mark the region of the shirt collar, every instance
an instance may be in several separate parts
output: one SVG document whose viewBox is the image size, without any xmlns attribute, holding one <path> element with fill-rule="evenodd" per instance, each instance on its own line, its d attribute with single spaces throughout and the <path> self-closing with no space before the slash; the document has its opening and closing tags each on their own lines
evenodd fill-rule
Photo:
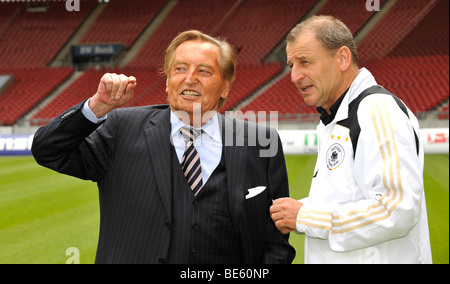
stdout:
<svg viewBox="0 0 450 284">
<path fill-rule="evenodd" d="M 201 127 L 204 133 L 208 134 L 212 139 L 218 143 L 222 143 L 221 135 L 218 116 L 217 111 L 216 114 L 206 123 Z M 180 128 L 186 125 L 186 124 L 176 116 L 174 112 L 171 109 L 170 113 L 171 133 L 172 138 L 173 136 L 178 135 Z"/>
<path fill-rule="evenodd" d="M 316 109 L 320 114 L 320 120 L 324 123 L 322 124 L 327 125 L 333 121 L 340 106 L 344 98 L 348 91 L 348 88 L 339 98 L 330 108 L 330 113 L 329 115 L 325 109 L 321 107 L 317 107 Z"/>
</svg>

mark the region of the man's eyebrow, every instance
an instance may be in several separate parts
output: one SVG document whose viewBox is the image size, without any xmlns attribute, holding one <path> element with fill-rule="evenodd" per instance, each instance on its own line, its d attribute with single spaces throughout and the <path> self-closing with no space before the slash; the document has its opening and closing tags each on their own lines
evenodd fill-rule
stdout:
<svg viewBox="0 0 450 284">
<path fill-rule="evenodd" d="M 214 66 L 211 65 L 206 63 L 201 63 L 196 66 L 197 67 L 201 67 L 210 69 L 214 69 Z M 178 60 L 174 62 L 174 65 L 187 65 L 189 64 L 181 60 Z"/>
<path fill-rule="evenodd" d="M 183 61 L 179 60 L 178 60 L 174 62 L 174 65 L 180 65 L 178 64 L 187 65 L 187 63 Z"/>
<path fill-rule="evenodd" d="M 200 67 L 211 69 L 215 69 L 214 68 L 212 65 L 204 63 L 200 64 L 197 66 Z"/>
<path fill-rule="evenodd" d="M 293 60 L 296 61 L 310 60 L 309 57 L 302 55 L 301 56 L 295 57 L 294 56 Z M 286 63 L 288 66 L 293 63 L 288 59 Z"/>
</svg>

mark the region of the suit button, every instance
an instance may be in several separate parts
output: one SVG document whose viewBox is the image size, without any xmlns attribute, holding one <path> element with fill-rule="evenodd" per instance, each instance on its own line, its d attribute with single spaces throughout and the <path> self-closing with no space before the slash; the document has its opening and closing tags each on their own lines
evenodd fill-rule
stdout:
<svg viewBox="0 0 450 284">
<path fill-rule="evenodd" d="M 190 249 L 191 252 L 194 253 L 196 252 L 196 247 L 192 246 Z"/>
<path fill-rule="evenodd" d="M 193 204 L 194 207 L 198 207 L 199 203 L 197 199 L 194 199 Z"/>
<path fill-rule="evenodd" d="M 168 230 L 172 229 L 171 228 L 171 224 L 168 222 L 166 223 L 165 224 L 165 228 Z"/>
<path fill-rule="evenodd" d="M 158 261 L 159 264 L 165 264 L 165 260 L 161 258 L 159 258 Z"/>
<path fill-rule="evenodd" d="M 195 230 L 197 230 L 199 226 L 198 227 L 198 223 L 197 225 L 196 223 L 192 225 L 192 229 Z"/>
</svg>

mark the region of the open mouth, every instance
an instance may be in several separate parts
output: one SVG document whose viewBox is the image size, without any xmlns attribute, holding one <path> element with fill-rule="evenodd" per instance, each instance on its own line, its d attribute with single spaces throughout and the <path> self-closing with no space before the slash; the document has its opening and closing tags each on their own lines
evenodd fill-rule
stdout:
<svg viewBox="0 0 450 284">
<path fill-rule="evenodd" d="M 300 90 L 304 92 L 305 92 L 314 86 L 312 85 L 308 85 L 310 86 L 303 87 L 299 87 Z"/>
<path fill-rule="evenodd" d="M 195 91 L 190 90 L 186 90 L 182 92 L 182 95 L 189 97 L 197 97 L 201 96 L 201 94 Z"/>
</svg>

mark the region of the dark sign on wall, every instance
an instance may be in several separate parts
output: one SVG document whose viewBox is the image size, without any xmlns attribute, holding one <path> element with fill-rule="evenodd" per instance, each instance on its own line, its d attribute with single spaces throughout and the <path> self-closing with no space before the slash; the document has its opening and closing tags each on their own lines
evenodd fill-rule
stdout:
<svg viewBox="0 0 450 284">
<path fill-rule="evenodd" d="M 91 62 L 97 62 L 114 60 L 124 49 L 124 46 L 121 44 L 84 44 L 82 45 L 76 45 L 72 46 L 72 55 L 74 63 Z"/>
</svg>

